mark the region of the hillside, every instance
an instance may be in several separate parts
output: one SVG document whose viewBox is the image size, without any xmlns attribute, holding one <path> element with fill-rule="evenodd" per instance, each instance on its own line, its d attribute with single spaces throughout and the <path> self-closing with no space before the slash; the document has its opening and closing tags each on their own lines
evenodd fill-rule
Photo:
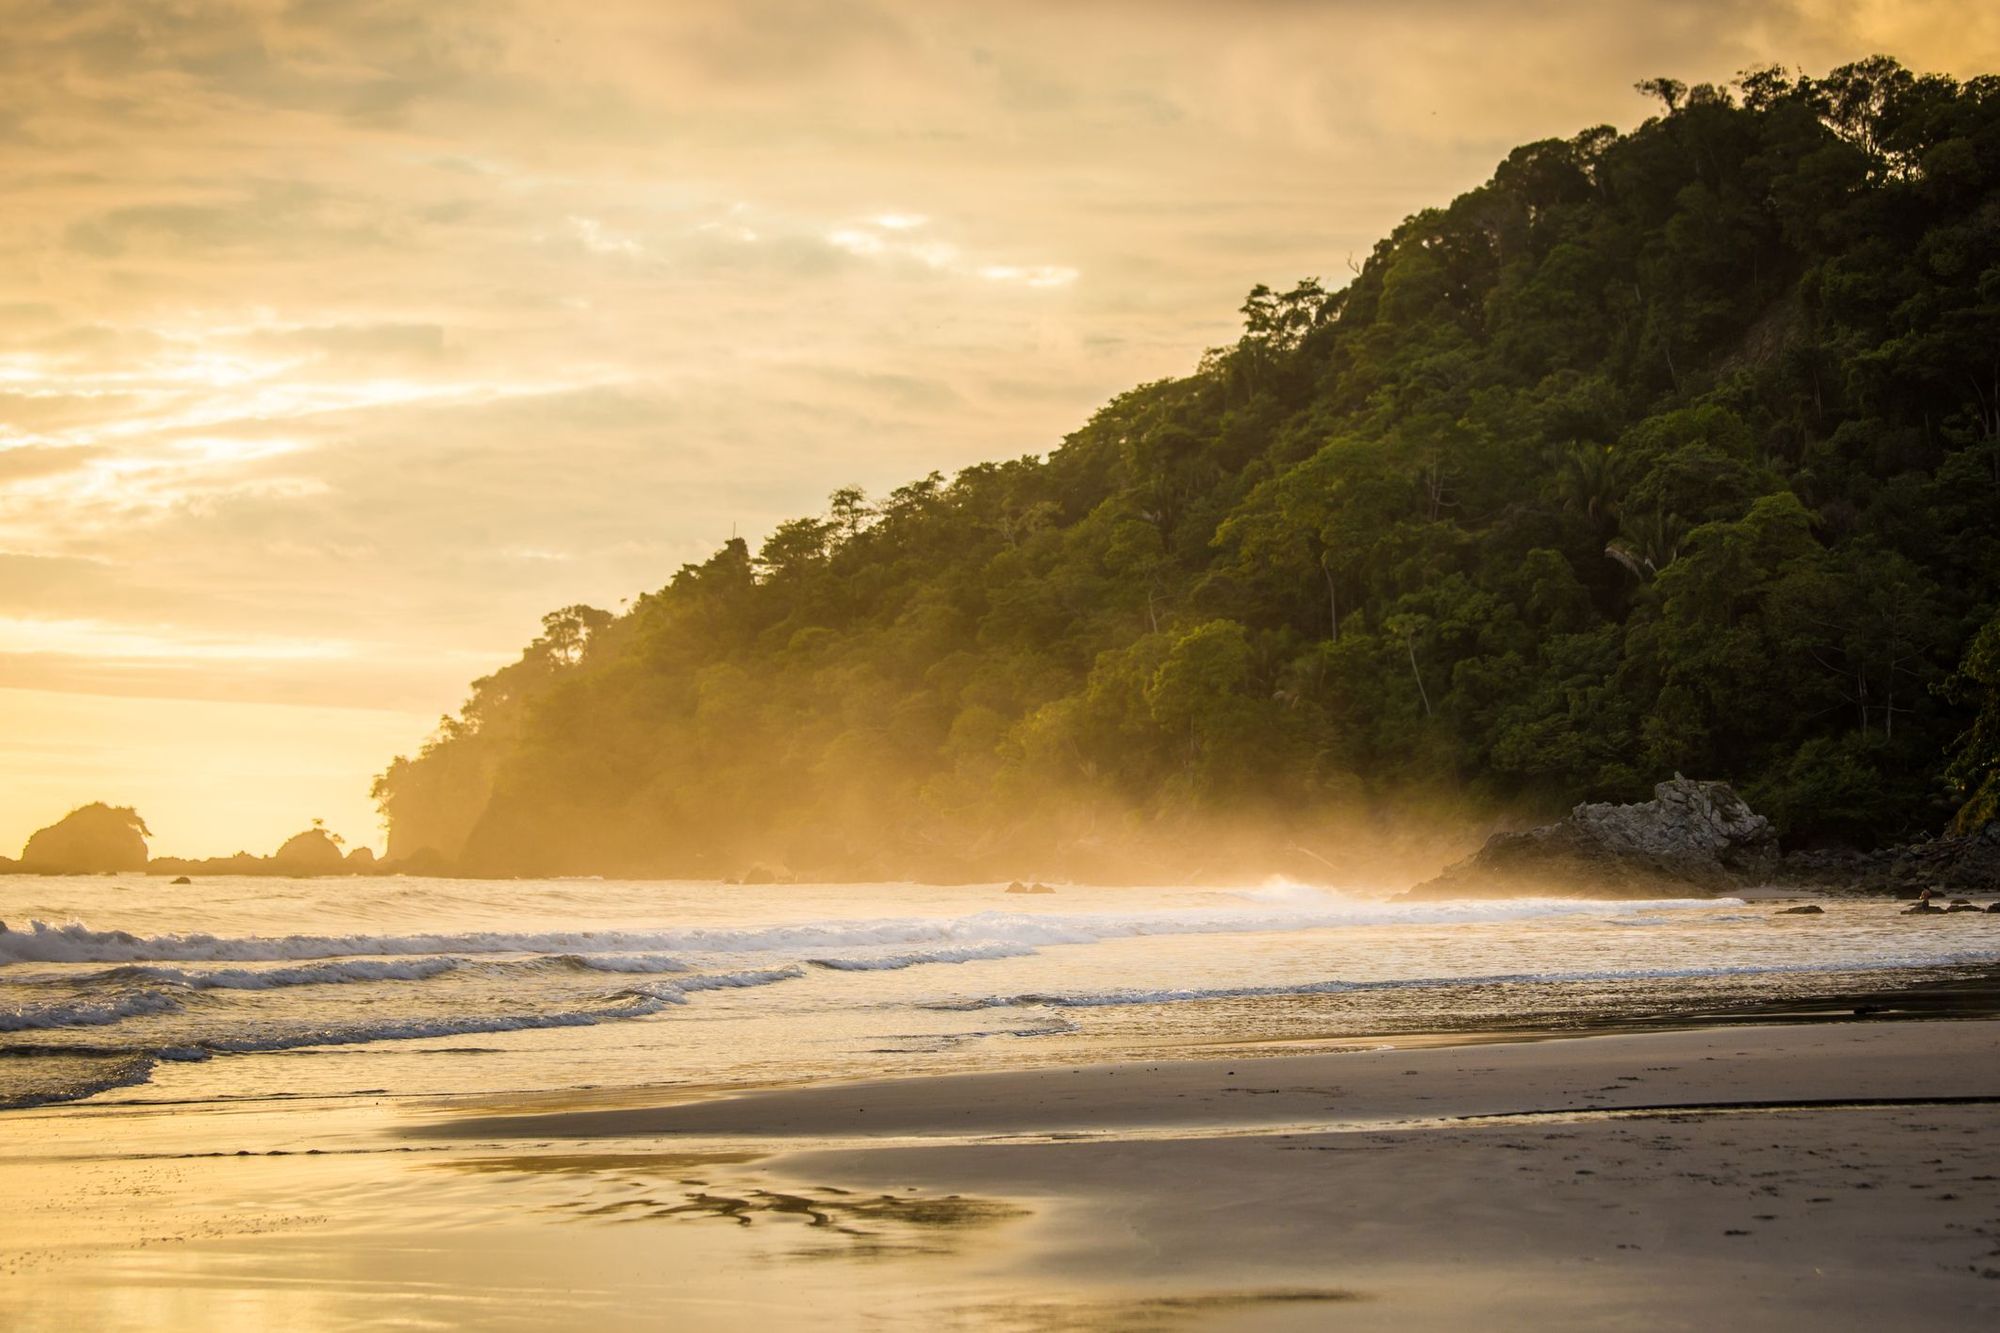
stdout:
<svg viewBox="0 0 2000 1333">
<path fill-rule="evenodd" d="M 519 661 L 476 683 L 461 713 L 377 780 L 394 860 L 481 873 L 735 874 L 758 862 L 808 875 L 1110 874 L 1107 867 L 1280 864 L 1288 854 L 1341 859 L 1378 842 L 1407 851 L 1412 830 L 1641 795 L 1672 772 L 1729 780 L 1795 844 L 1883 842 L 1992 816 L 2000 734 L 2000 78 L 1960 83 L 1874 59 L 1813 79 L 1756 71 L 1729 87 L 1644 84 L 1662 112 L 1627 135 L 1605 127 L 1516 149 L 1481 187 L 1403 223 L 1337 292 L 1312 281 L 1250 293 L 1240 340 L 1206 355 L 1192 374 L 1125 392 L 1051 453 L 922 478 L 874 501 L 850 489 L 752 549 L 736 540 L 615 616 L 581 606 L 554 612 Z"/>
</svg>

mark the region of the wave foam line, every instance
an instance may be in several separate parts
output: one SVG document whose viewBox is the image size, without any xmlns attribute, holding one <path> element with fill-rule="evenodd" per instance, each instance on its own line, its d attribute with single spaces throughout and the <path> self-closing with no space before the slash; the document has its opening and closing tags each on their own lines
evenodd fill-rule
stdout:
<svg viewBox="0 0 2000 1333">
<path fill-rule="evenodd" d="M 145 982 L 179 986 L 198 991 L 219 989 L 256 991 L 302 986 L 376 982 L 425 980 L 461 968 L 461 960 L 447 957 L 394 961 L 355 960 L 263 969 L 226 969 L 202 971 L 160 966 L 124 965 L 74 980 L 86 985 Z M 72 980 L 68 978 L 42 978 L 38 980 Z"/>
<path fill-rule="evenodd" d="M 142 937 L 121 930 L 99 931 L 78 922 L 54 926 L 37 920 L 26 930 L 0 932 L 0 962 L 257 962 L 425 954 L 567 954 L 594 958 L 605 954 L 784 952 L 802 953 L 834 949 L 1002 945 L 1031 948 L 1138 936 L 1284 932 L 1353 926 L 1463 924 L 1580 917 L 1616 919 L 1639 914 L 1743 905 L 1734 899 L 1606 900 L 1528 899 L 1404 903 L 1326 898 L 1309 903 L 1253 909 L 1178 909 L 1117 913 L 1045 913 L 990 911 L 957 917 L 838 920 L 749 928 L 697 928 L 663 931 L 622 930 L 532 933 L 475 932 L 458 934 L 238 937 L 195 934 Z"/>
<path fill-rule="evenodd" d="M 814 966 L 837 971 L 873 971 L 896 970 L 931 964 L 952 964 L 1036 955 L 1037 950 L 1030 945 L 997 943 L 996 944 L 950 947 L 927 951 L 853 958 L 812 958 L 805 960 Z"/>
<path fill-rule="evenodd" d="M 1835 973 L 1920 969 L 1976 965 L 2000 960 L 2000 954 L 1979 953 L 1917 959 L 1781 964 L 1748 964 L 1707 967 L 1642 969 L 1619 971 L 1524 973 L 1361 981 L 1336 980 L 1256 986 L 1062 993 L 1030 993 L 928 1003 L 918 1007 L 949 1012 L 1018 1007 L 1084 1008 L 1182 1003 L 1198 1001 L 1518 984 L 1566 984 L 1812 973 Z"/>
</svg>

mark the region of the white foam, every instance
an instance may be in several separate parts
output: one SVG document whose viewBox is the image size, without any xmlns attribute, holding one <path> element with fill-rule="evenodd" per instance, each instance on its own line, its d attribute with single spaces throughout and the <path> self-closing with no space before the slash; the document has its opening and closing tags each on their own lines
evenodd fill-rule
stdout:
<svg viewBox="0 0 2000 1333">
<path fill-rule="evenodd" d="M 750 988 L 801 978 L 805 973 L 795 965 L 778 968 L 692 976 L 685 979 L 660 984 L 684 995 L 708 990 Z"/>
<path fill-rule="evenodd" d="M 142 937 L 123 931 L 98 931 L 78 922 L 56 926 L 35 920 L 28 930 L 0 932 L 0 962 L 275 961 L 424 954 L 668 954 L 768 952 L 807 954 L 833 949 L 1001 945 L 1029 948 L 1131 937 L 1272 932 L 1382 925 L 1450 925 L 1546 919 L 1605 919 L 1743 905 L 1735 899 L 1639 900 L 1518 899 L 1409 903 L 1316 894 L 1312 902 L 1245 909 L 1168 909 L 1134 912 L 1077 913 L 990 911 L 961 916 L 818 921 L 746 928 L 693 928 L 678 930 L 323 936 L 229 937 L 195 934 Z"/>
<path fill-rule="evenodd" d="M 897 970 L 931 964 L 956 964 L 1006 958 L 1032 956 L 1038 952 L 1034 947 L 1021 944 L 995 944 L 947 947 L 925 951 L 872 956 L 811 958 L 807 960 L 811 965 L 838 971 L 874 971 Z"/>
</svg>

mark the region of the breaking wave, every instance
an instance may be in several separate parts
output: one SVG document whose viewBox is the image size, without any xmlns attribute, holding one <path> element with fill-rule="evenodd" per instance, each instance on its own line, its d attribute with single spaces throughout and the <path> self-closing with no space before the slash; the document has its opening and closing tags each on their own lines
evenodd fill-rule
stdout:
<svg viewBox="0 0 2000 1333">
<path fill-rule="evenodd" d="M 927 951 L 847 958 L 831 957 L 806 959 L 811 965 L 837 971 L 877 971 L 898 970 L 930 964 L 954 964 L 1034 955 L 1037 951 L 1034 947 L 1023 944 L 994 943 L 996 944 L 941 948 Z"/>
<path fill-rule="evenodd" d="M 989 911 L 954 917 L 841 920 L 744 928 L 693 928 L 677 930 L 326 936 L 309 935 L 226 937 L 198 933 L 142 937 L 120 930 L 99 931 L 77 922 L 57 926 L 35 920 L 28 929 L 0 932 L 0 963 L 255 962 L 436 954 L 481 955 L 504 954 L 571 955 L 609 972 L 604 955 L 775 952 L 806 954 L 833 949 L 1009 945 L 1023 949 L 1145 936 L 1286 932 L 1336 927 L 1442 925 L 1585 917 L 1616 918 L 1736 904 L 1730 899 L 1632 900 L 1528 899 L 1403 903 L 1319 896 L 1247 909 L 1170 909 L 1137 912 L 1053 913 Z"/>
</svg>

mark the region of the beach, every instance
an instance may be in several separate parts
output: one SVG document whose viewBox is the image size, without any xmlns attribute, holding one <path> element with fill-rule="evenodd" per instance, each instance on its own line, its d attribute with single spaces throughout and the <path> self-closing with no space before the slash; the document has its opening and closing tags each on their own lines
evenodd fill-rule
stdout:
<svg viewBox="0 0 2000 1333">
<path fill-rule="evenodd" d="M 1513 1327 L 1986 1327 L 2000 1308 L 2000 1028 L 1985 1021 L 1842 1021 L 1353 1050 L 1340 1053 L 1069 1067 L 695 1095 L 655 1105 L 636 1093 L 287 1107 L 25 1112 L 0 1170 L 9 1261 L 0 1313 L 11 1327 L 455 1326 L 1241 1329 Z"/>
<path fill-rule="evenodd" d="M 248 880 L 175 897 L 139 878 L 16 879 L 0 955 L 0 1327 L 27 1329 L 1239 1329 L 1986 1326 L 2000 1307 L 1999 916 L 1902 917 L 1895 902 L 1819 896 L 1820 915 L 1780 915 L 1797 897 L 1408 903 L 1375 888 L 1073 886 L 1025 900 L 996 885 L 737 886 L 616 881 Z"/>
</svg>

